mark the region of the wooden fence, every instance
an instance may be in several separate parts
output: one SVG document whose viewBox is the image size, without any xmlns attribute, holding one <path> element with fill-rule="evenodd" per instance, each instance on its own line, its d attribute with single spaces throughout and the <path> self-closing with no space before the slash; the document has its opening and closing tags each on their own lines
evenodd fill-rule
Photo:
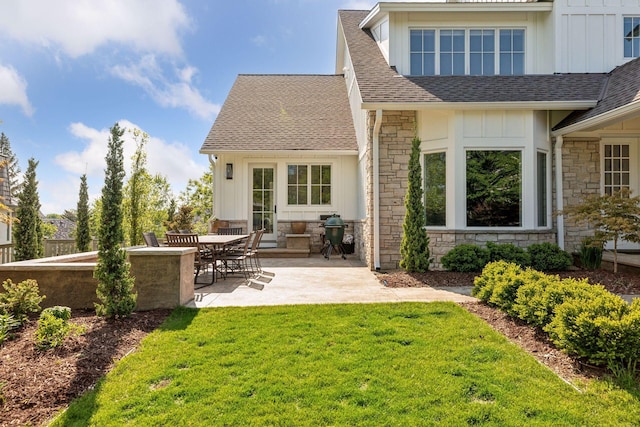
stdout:
<svg viewBox="0 0 640 427">
<path fill-rule="evenodd" d="M 44 257 L 49 257 L 77 253 L 75 240 L 61 240 L 45 239 L 44 246 Z M 0 265 L 14 261 L 14 249 L 13 244 L 4 244 L 0 246 Z M 90 245 L 91 246 L 90 250 L 94 251 L 97 250 L 97 240 L 93 240 Z"/>
</svg>

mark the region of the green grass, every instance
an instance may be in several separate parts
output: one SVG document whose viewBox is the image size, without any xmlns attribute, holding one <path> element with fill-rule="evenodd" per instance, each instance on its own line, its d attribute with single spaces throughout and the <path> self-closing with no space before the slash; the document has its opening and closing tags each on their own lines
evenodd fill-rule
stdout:
<svg viewBox="0 0 640 427">
<path fill-rule="evenodd" d="M 471 425 L 518 426 L 619 426 L 640 424 L 640 405 L 637 397 L 608 383 L 594 381 L 580 385 L 586 392 L 580 393 L 474 316 L 452 303 L 404 303 L 399 304 L 290 306 L 204 309 L 177 309 L 162 327 L 147 337 L 138 351 L 122 360 L 94 390 L 75 402 L 53 425 L 134 426 L 266 425 L 289 426 L 354 425 L 376 426 Z"/>
</svg>

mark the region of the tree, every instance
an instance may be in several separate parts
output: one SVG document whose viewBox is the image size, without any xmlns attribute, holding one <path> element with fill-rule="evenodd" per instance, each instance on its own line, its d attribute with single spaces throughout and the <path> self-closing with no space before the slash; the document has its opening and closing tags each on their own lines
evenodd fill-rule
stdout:
<svg viewBox="0 0 640 427">
<path fill-rule="evenodd" d="M 79 197 L 76 214 L 76 222 L 75 239 L 78 252 L 88 252 L 90 249 L 91 236 L 90 232 L 89 223 L 88 187 L 86 174 L 81 175 L 81 181 L 79 193 Z"/>
<path fill-rule="evenodd" d="M 429 239 L 425 230 L 425 211 L 423 203 L 423 191 L 421 186 L 422 174 L 419 158 L 420 158 L 420 145 L 421 141 L 417 137 L 412 140 L 412 147 L 408 167 L 408 186 L 405 198 L 405 216 L 403 224 L 403 234 L 401 242 L 401 257 L 400 266 L 410 272 L 421 272 L 428 271 L 431 260 L 429 248 Z"/>
<path fill-rule="evenodd" d="M 614 261 L 614 273 L 617 273 L 617 261 L 618 241 L 623 240 L 634 242 L 640 242 L 640 196 L 631 197 L 631 191 L 624 188 L 611 194 L 598 195 L 594 194 L 586 196 L 581 204 L 564 209 L 561 213 L 580 221 L 586 221 L 595 228 L 595 238 L 592 245 L 602 245 L 608 241 L 613 241 Z"/>
<path fill-rule="evenodd" d="M 28 162 L 28 167 L 22 185 L 22 190 L 18 197 L 18 202 L 16 210 L 16 216 L 17 220 L 14 226 L 14 256 L 16 261 L 26 260 L 40 258 L 44 255 L 43 230 L 42 220 L 40 216 L 40 204 L 37 187 L 36 170 L 39 163 L 32 158 Z"/>
<path fill-rule="evenodd" d="M 10 140 L 4 133 L 0 133 L 0 154 L 6 155 L 8 171 L 10 193 L 11 197 L 16 197 L 19 192 L 20 187 L 19 180 L 19 176 L 21 171 L 18 160 L 15 154 L 11 149 Z"/>
<path fill-rule="evenodd" d="M 201 176 L 198 180 L 190 179 L 185 190 L 180 195 L 180 201 L 182 206 L 190 206 L 193 208 L 192 213 L 194 217 L 194 229 L 198 232 L 206 232 L 208 229 L 208 222 L 212 215 L 212 192 L 213 172 L 211 168 Z"/>
<path fill-rule="evenodd" d="M 142 243 L 142 234 L 143 230 L 141 221 L 147 210 L 147 203 L 150 190 L 148 185 L 149 179 L 149 175 L 146 169 L 146 153 L 144 147 L 148 140 L 148 135 L 138 129 L 134 129 L 133 133 L 136 144 L 136 150 L 132 158 L 131 175 L 124 192 L 129 196 L 124 198 L 125 202 L 125 215 L 128 221 L 129 245 L 138 245 Z"/>
<path fill-rule="evenodd" d="M 102 304 L 95 304 L 97 315 L 112 318 L 128 317 L 135 308 L 137 294 L 133 293 L 134 278 L 130 276 L 130 265 L 126 260 L 126 251 L 120 247 L 124 239 L 122 206 L 124 173 L 123 158 L 123 143 L 122 136 L 124 132 L 116 122 L 111 129 L 106 159 L 105 182 L 102 191 L 102 205 L 100 226 L 98 234 L 98 260 L 94 276 L 98 281 L 97 295 Z"/>
</svg>

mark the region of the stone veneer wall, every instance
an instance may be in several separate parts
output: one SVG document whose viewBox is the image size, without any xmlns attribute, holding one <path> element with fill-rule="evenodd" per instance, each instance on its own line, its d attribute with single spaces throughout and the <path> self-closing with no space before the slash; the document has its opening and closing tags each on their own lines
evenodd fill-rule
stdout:
<svg viewBox="0 0 640 427">
<path fill-rule="evenodd" d="M 524 248 L 533 243 L 556 243 L 556 234 L 554 230 L 492 231 L 491 230 L 485 231 L 447 230 L 440 231 L 427 231 L 430 241 L 429 246 L 433 260 L 431 267 L 436 270 L 443 269 L 441 259 L 444 255 L 456 246 L 462 244 L 475 244 L 481 246 L 485 246 L 487 242 L 504 243 L 511 243 L 518 247 Z"/>
<path fill-rule="evenodd" d="M 579 141 L 566 138 L 563 144 L 563 202 L 565 208 L 580 203 L 587 194 L 600 194 L 600 140 Z M 583 238 L 587 236 L 593 236 L 593 231 L 585 224 L 578 224 L 565 216 L 565 250 L 571 253 L 577 251 Z"/>
<path fill-rule="evenodd" d="M 384 111 L 380 130 L 379 145 L 380 221 L 380 268 L 385 269 L 397 268 L 400 258 L 400 244 L 403 232 L 402 227 L 405 213 L 404 200 L 408 182 L 408 163 L 411 151 L 411 143 L 416 131 L 416 111 Z M 367 220 L 363 225 L 363 239 L 366 262 L 370 267 L 374 268 L 373 249 L 373 160 L 372 152 L 373 128 L 375 121 L 375 112 L 371 111 L 368 120 L 367 165 L 366 169 L 369 179 L 367 183 Z"/>
</svg>

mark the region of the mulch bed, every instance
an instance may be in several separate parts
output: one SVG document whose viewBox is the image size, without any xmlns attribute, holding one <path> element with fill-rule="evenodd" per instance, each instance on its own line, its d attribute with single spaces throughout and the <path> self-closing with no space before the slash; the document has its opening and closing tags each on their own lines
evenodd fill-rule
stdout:
<svg viewBox="0 0 640 427">
<path fill-rule="evenodd" d="M 95 316 L 95 311 L 78 311 L 73 311 L 71 322 L 86 327 L 86 332 L 82 335 L 70 338 L 59 348 L 46 351 L 37 351 L 34 345 L 34 334 L 37 324 L 36 318 L 32 319 L 19 332 L 14 339 L 5 342 L 0 348 L 0 426 L 41 425 L 67 406 L 71 401 L 95 385 L 98 379 L 111 369 L 115 362 L 136 349 L 141 339 L 160 325 L 169 314 L 171 310 L 158 310 L 133 313 L 131 317 L 123 320 L 109 321 Z"/>
</svg>

